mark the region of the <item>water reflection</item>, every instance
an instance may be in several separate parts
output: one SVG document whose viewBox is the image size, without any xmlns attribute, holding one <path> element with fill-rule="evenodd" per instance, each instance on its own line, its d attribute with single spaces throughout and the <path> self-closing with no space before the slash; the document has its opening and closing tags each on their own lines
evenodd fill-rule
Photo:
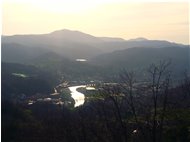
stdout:
<svg viewBox="0 0 190 142">
<path fill-rule="evenodd" d="M 85 100 L 85 98 L 84 94 L 77 91 L 78 88 L 86 88 L 86 85 L 81 85 L 79 86 L 75 86 L 69 87 L 69 88 L 71 92 L 71 96 L 75 101 L 75 107 L 79 106 L 84 104 Z"/>
</svg>

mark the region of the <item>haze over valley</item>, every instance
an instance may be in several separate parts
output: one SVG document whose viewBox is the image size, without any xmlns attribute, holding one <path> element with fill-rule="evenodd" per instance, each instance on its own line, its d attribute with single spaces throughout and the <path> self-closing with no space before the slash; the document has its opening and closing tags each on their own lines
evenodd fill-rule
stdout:
<svg viewBox="0 0 190 142">
<path fill-rule="evenodd" d="M 122 0 L 98 0 L 94 1 L 84 0 L 40 0 L 5 0 L 3 4 L 1 47 L 1 130 L 2 142 L 190 142 L 190 62 L 188 2 L 141 2 L 133 1 L 129 3 Z"/>
<path fill-rule="evenodd" d="M 115 73 L 119 73 L 122 69 L 127 68 L 131 70 L 141 71 L 148 67 L 148 65 L 155 62 L 159 62 L 159 60 L 169 60 L 173 62 L 174 73 L 178 74 L 180 76 L 180 71 L 188 69 L 189 65 L 189 46 L 177 43 L 165 41 L 155 40 L 150 40 L 143 38 L 139 38 L 128 40 L 120 39 L 122 38 L 97 37 L 81 32 L 77 31 L 73 31 L 64 29 L 47 34 L 33 35 L 25 35 L 3 36 L 2 39 L 2 62 L 16 63 L 32 65 L 38 67 L 47 71 L 49 70 L 54 71 L 54 75 L 56 70 L 65 75 L 64 77 L 70 76 L 74 80 L 79 78 L 82 76 L 85 81 L 89 76 L 84 77 L 88 73 L 92 79 L 95 76 L 94 80 L 98 76 L 103 79 L 104 77 L 100 74 L 106 71 L 109 76 Z M 95 68 L 99 70 L 99 75 L 95 70 Z M 80 62 L 81 60 L 80 59 L 86 60 L 86 62 Z M 75 62 L 78 60 L 79 62 Z"/>
</svg>

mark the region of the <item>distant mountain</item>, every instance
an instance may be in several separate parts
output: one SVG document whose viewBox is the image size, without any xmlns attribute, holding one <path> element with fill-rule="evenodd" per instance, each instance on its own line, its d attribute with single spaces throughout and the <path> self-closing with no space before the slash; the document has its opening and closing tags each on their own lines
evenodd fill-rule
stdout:
<svg viewBox="0 0 190 142">
<path fill-rule="evenodd" d="M 101 73 L 102 73 L 101 69 L 103 68 L 92 65 L 87 62 L 79 62 L 73 61 L 61 56 L 58 54 L 53 52 L 49 52 L 40 56 L 32 61 L 31 64 L 41 69 L 42 70 L 48 71 L 50 73 L 54 75 L 54 80 L 61 81 L 61 79 L 72 80 L 84 80 L 92 78 L 98 78 L 102 77 Z"/>
<path fill-rule="evenodd" d="M 70 59 L 74 60 L 78 58 L 84 58 L 89 59 L 104 53 L 110 53 L 117 50 L 121 50 L 130 48 L 135 47 L 149 47 L 153 48 L 170 47 L 184 47 L 184 45 L 175 43 L 172 43 L 167 41 L 153 40 L 149 40 L 144 38 L 140 38 L 128 40 L 120 39 L 122 38 L 101 37 L 97 37 L 84 33 L 77 31 L 73 31 L 65 29 L 46 34 L 32 35 L 22 35 L 6 36 L 2 36 L 2 50 L 3 60 L 6 59 L 5 61 L 9 60 L 8 57 L 16 57 L 17 55 L 21 57 L 23 52 L 27 52 L 26 55 L 28 55 L 28 52 L 33 52 L 38 51 L 35 49 L 39 49 L 44 51 L 49 50 L 46 52 L 52 51 Z M 16 52 L 17 48 L 19 50 L 24 50 L 20 53 Z M 12 56 L 14 52 L 15 54 L 16 55 Z M 31 51 L 31 49 L 36 51 Z M 6 48 L 8 47 L 9 49 Z M 28 56 L 29 57 L 32 55 Z M 24 55 L 23 58 L 24 60 Z"/>
<path fill-rule="evenodd" d="M 103 54 L 96 57 L 91 60 L 91 64 L 93 64 L 98 65 L 113 71 L 113 72 L 117 72 L 123 70 L 121 69 L 125 68 L 129 70 L 134 70 L 138 72 L 142 72 L 142 71 L 146 70 L 151 63 L 158 63 L 162 60 L 171 61 L 171 69 L 173 74 L 181 76 L 185 70 L 189 71 L 190 65 L 190 48 L 188 47 L 181 48 L 177 47 L 154 48 L 142 48 L 138 47 L 140 48 L 133 48 L 116 51 L 109 53 Z"/>
<path fill-rule="evenodd" d="M 29 46 L 31 45 L 26 46 L 16 43 L 4 43 L 4 41 L 1 45 L 1 59 L 3 62 L 22 63 L 29 63 L 30 61 L 31 60 L 45 53 L 50 52 L 46 49 L 40 48 L 34 48 Z"/>
<path fill-rule="evenodd" d="M 55 39 L 59 39 L 68 41 L 72 42 L 87 43 L 91 43 L 102 42 L 102 40 L 101 39 L 91 35 L 78 31 L 74 31 L 66 29 L 61 30 L 55 31 L 49 34 L 46 35 L 49 37 Z"/>
<path fill-rule="evenodd" d="M 28 45 L 28 43 L 39 46 L 44 45 L 50 44 L 60 45 L 60 43 L 65 43 L 61 41 L 74 42 L 85 43 L 96 42 L 100 42 L 102 41 L 98 38 L 88 34 L 77 31 L 73 31 L 65 29 L 56 31 L 46 34 L 22 35 L 4 36 L 2 36 L 2 41 L 5 42 L 19 43 L 21 44 Z"/>
<path fill-rule="evenodd" d="M 102 41 L 107 42 L 124 42 L 126 40 L 121 38 L 107 37 L 99 37 Z"/>
<path fill-rule="evenodd" d="M 162 40 L 150 40 L 143 38 L 136 38 L 138 39 L 134 39 L 117 42 L 112 41 L 110 42 L 105 42 L 98 45 L 98 47 L 102 49 L 103 51 L 104 49 L 104 53 L 109 53 L 114 51 L 126 49 L 131 48 L 138 47 L 145 48 L 143 47 L 148 48 L 146 47 L 152 48 L 156 48 L 173 47 L 188 47 L 187 45 L 179 44 L 175 43 Z"/>
<path fill-rule="evenodd" d="M 130 39 L 127 41 L 147 41 L 148 39 L 141 37 L 137 37 L 139 38 Z"/>
<path fill-rule="evenodd" d="M 102 42 L 100 39 L 90 35 L 80 32 L 76 31 L 64 30 L 59 30 L 61 31 L 56 31 L 48 34 L 34 35 L 22 35 L 6 36 L 2 36 L 2 41 L 3 45 L 9 43 L 9 44 L 16 43 L 26 47 L 28 49 L 30 48 L 28 47 L 37 48 L 41 48 L 50 50 L 62 55 L 71 59 L 82 58 L 89 58 L 98 54 L 101 53 L 101 49 L 97 48 L 93 46 L 95 42 L 97 43 Z"/>
</svg>

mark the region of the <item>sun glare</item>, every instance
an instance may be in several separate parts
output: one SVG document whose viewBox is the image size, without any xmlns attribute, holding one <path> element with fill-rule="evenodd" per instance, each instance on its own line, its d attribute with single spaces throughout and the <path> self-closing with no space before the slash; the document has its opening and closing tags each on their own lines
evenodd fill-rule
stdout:
<svg viewBox="0 0 190 142">
<path fill-rule="evenodd" d="M 77 30 L 81 31 L 97 36 L 110 36 L 121 37 L 126 39 L 134 37 L 143 36 L 152 39 L 161 39 L 166 38 L 166 39 L 178 42 L 188 43 L 188 7 L 187 3 L 166 3 L 161 2 L 157 3 L 155 2 L 137 3 L 137 0 L 132 1 L 132 0 L 127 1 L 125 0 L 3 0 L 3 9 L 2 20 L 3 26 L 2 30 L 3 34 L 8 35 L 18 34 L 47 33 L 59 29 L 68 28 L 66 29 Z M 172 32 L 178 33 L 175 38 Z M 183 41 L 179 38 L 181 37 Z"/>
<path fill-rule="evenodd" d="M 94 1 L 90 0 L 6 0 L 6 3 L 4 0 L 4 3 L 9 4 L 20 4 L 24 6 L 35 7 L 38 9 L 46 10 L 50 12 L 57 12 L 61 13 L 70 12 L 68 13 L 83 12 L 92 9 L 100 5 L 107 3 L 111 3 L 118 2 L 118 1 L 122 2 L 124 0 L 98 0 Z"/>
</svg>

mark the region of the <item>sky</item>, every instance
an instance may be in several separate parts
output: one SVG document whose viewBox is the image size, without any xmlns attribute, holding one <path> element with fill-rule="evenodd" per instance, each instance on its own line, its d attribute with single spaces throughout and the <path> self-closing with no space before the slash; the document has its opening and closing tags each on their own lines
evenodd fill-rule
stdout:
<svg viewBox="0 0 190 142">
<path fill-rule="evenodd" d="M 146 2 L 142 1 L 126 2 L 126 0 L 4 0 L 2 3 L 2 35 L 29 34 L 38 34 L 49 33 L 58 30 L 65 29 L 76 30 L 96 36 L 119 37 L 126 39 L 141 37 L 144 37 L 150 39 L 166 40 L 179 43 L 189 44 L 189 2 L 163 2 L 159 1 L 155 2 L 147 1 Z"/>
</svg>

